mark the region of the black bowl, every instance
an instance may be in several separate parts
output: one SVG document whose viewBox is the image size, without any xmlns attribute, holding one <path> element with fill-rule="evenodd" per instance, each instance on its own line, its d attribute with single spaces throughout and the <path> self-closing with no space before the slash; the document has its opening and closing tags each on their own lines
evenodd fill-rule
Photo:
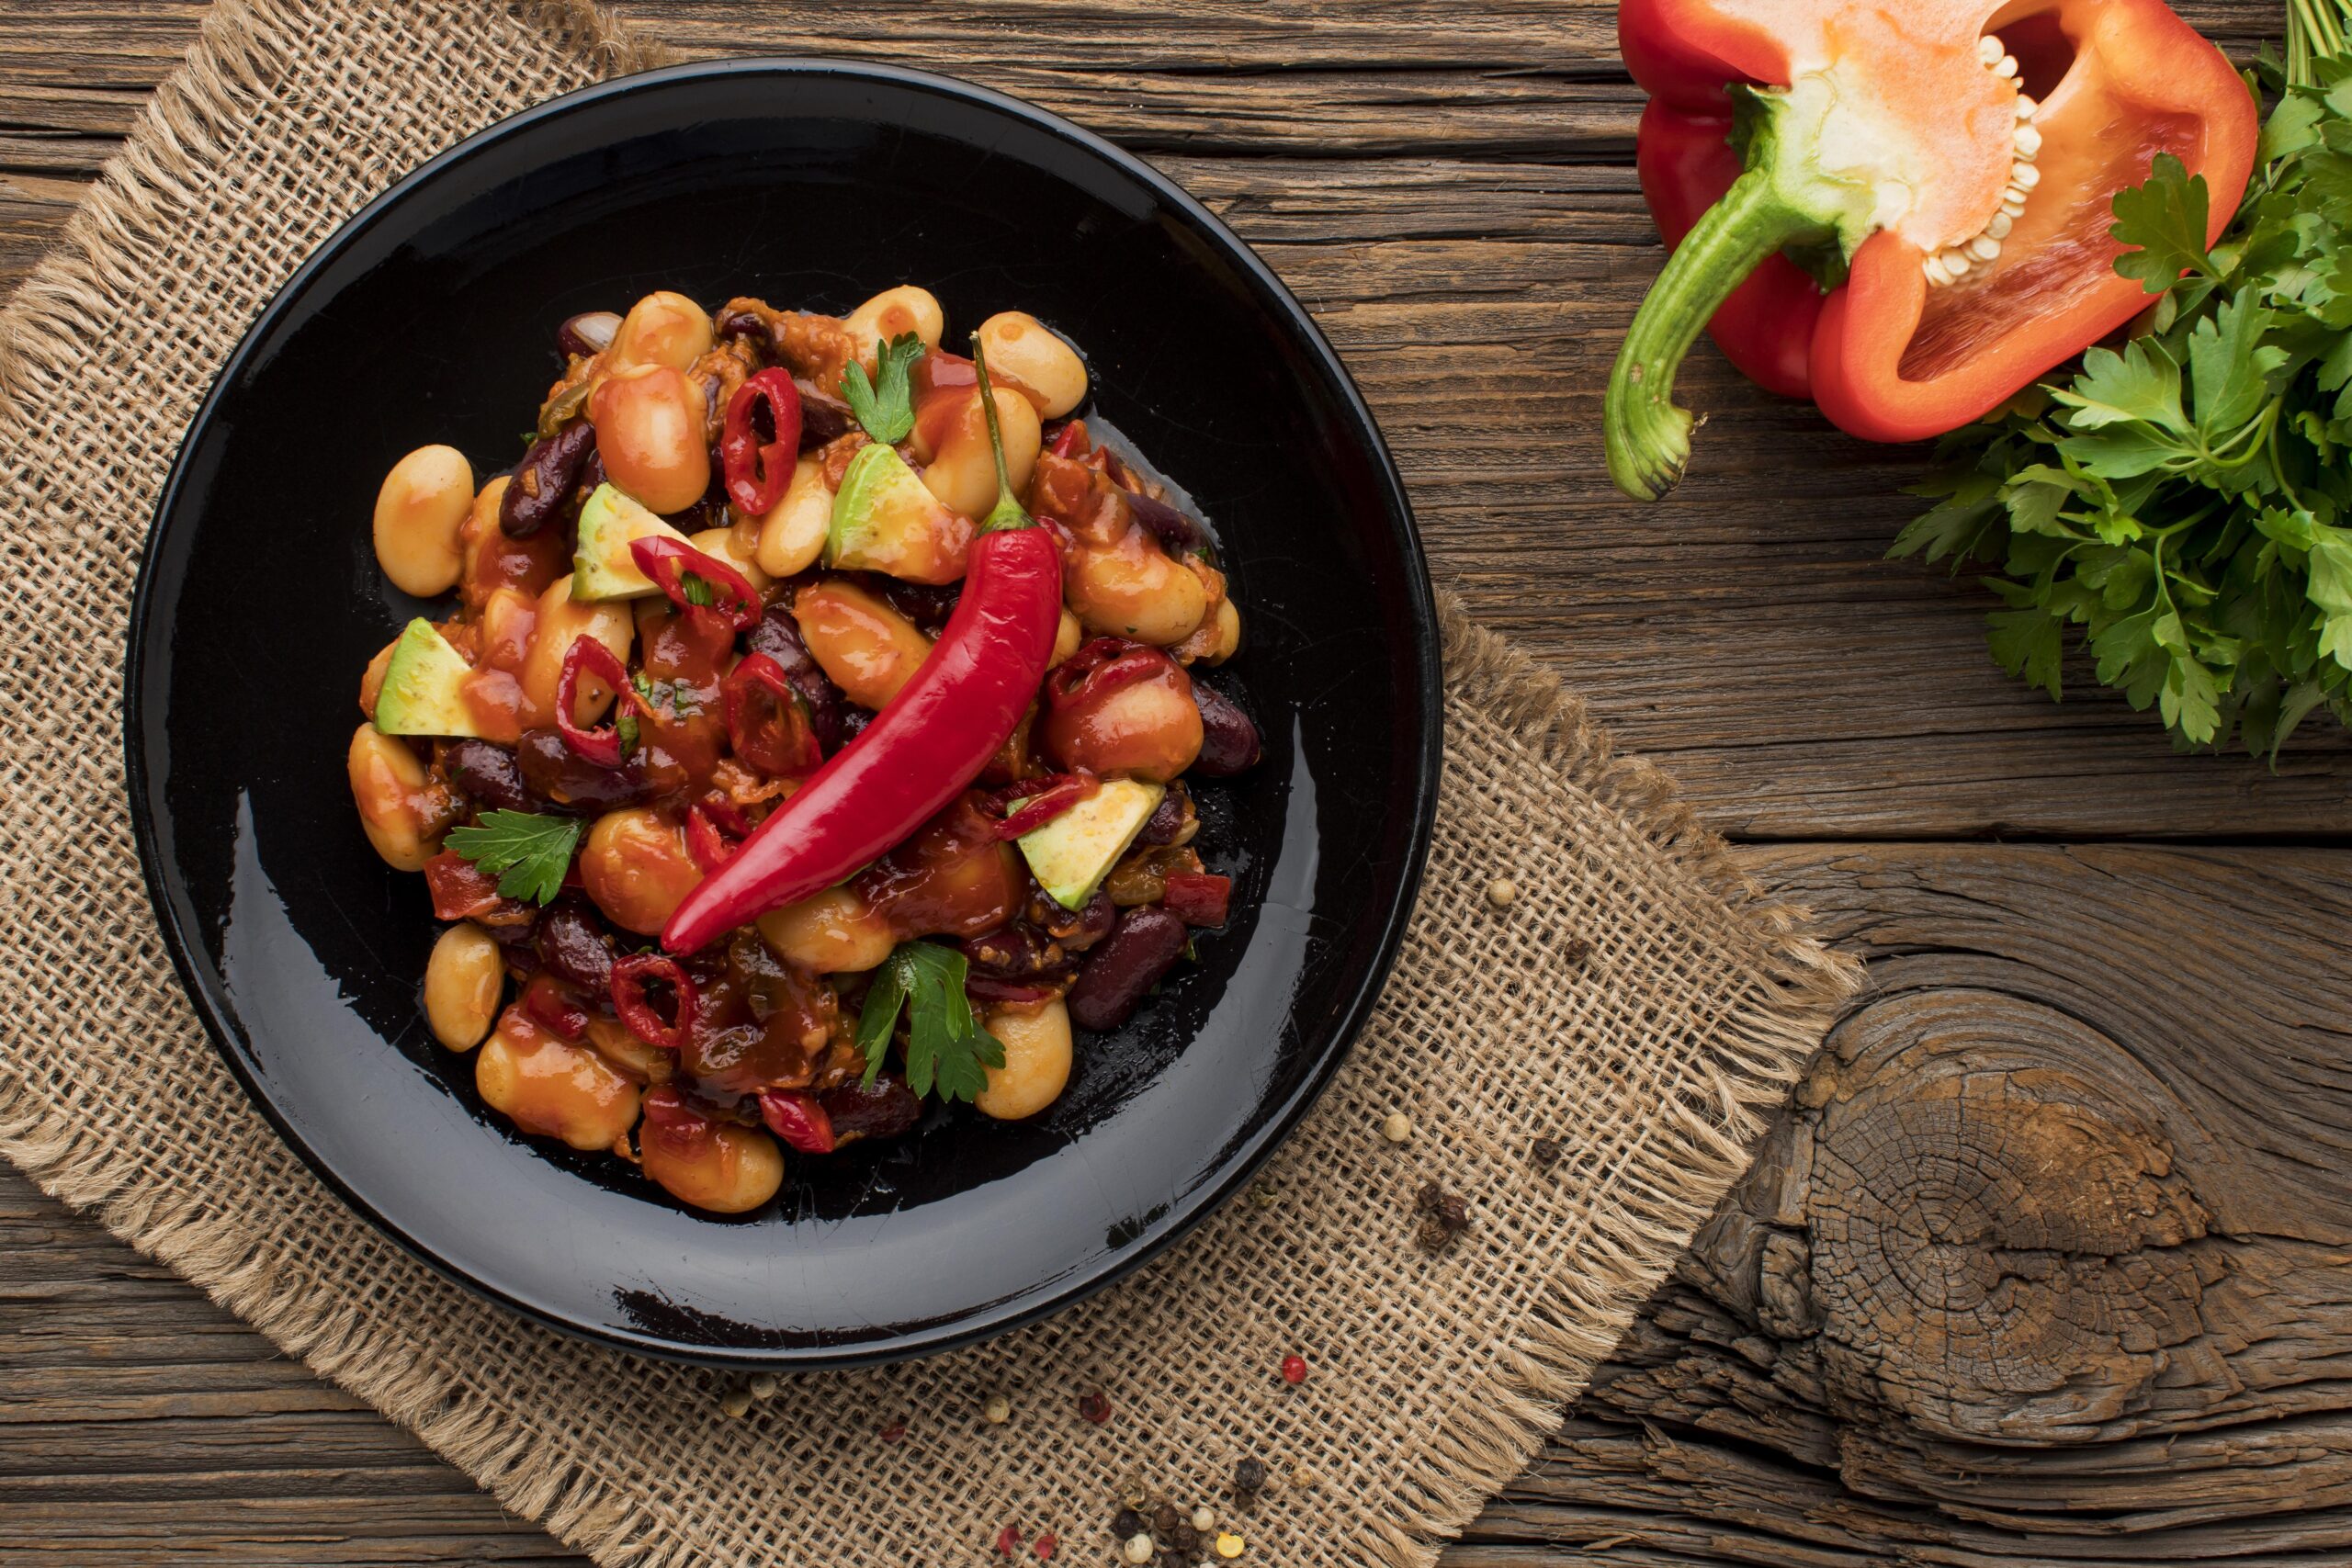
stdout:
<svg viewBox="0 0 2352 1568">
<path fill-rule="evenodd" d="M 480 134 L 413 174 L 336 233 L 275 299 L 220 374 L 164 492 L 135 603 L 125 684 L 130 797 L 152 896 L 187 987 L 230 1065 L 291 1145 L 383 1231 L 458 1280 L 552 1325 L 636 1349 L 718 1362 L 826 1366 L 922 1354 L 1006 1329 L 1065 1304 L 1143 1263 L 1238 1187 L 1314 1101 L 1376 997 L 1405 926 L 1430 832 L 1440 752 L 1440 685 L 1430 592 L 1403 491 L 1369 414 L 1307 314 L 1239 242 L 1162 175 L 1090 134 L 1000 94 L 921 73 L 830 62 L 737 61 L 656 72 L 560 98 Z M 1049 1113 L 1022 1125 L 941 1111 L 914 1137 L 797 1167 L 778 1206 L 737 1222 L 686 1212 L 620 1162 L 522 1136 L 479 1103 L 468 1059 L 435 1046 L 418 1015 L 419 979 L 435 931 L 422 878 L 387 870 L 360 834 L 342 772 L 362 665 L 420 605 L 390 587 L 373 562 L 368 523 L 376 486 L 399 454 L 431 441 L 457 445 L 486 473 L 511 460 L 556 365 L 551 337 L 561 318 L 666 286 L 712 303 L 736 293 L 838 311 L 897 281 L 924 282 L 966 328 L 997 309 L 1027 308 L 1069 333 L 1091 355 L 1099 411 L 1195 495 L 1216 524 L 1250 640 L 1230 670 L 1263 721 L 1264 764 L 1203 795 L 1224 869 L 1238 874 L 1236 918 L 1116 1036 L 1084 1040 L 1071 1089 Z"/>
</svg>

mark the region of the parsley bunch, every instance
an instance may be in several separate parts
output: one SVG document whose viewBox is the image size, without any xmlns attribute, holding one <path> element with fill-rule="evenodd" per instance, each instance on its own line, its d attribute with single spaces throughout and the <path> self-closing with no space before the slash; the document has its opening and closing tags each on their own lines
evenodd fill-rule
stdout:
<svg viewBox="0 0 2352 1568">
<path fill-rule="evenodd" d="M 2323 706 L 2352 727 L 2352 57 L 2344 50 L 2344 0 L 2291 0 L 2285 66 L 2264 61 L 2257 79 L 2277 98 L 2260 140 L 2260 167 L 2223 239 L 2208 250 L 2209 191 L 2169 154 L 2155 159 L 2149 181 L 2113 197 L 2119 272 L 2160 296 L 2142 333 L 2119 349 L 2092 348 L 2077 369 L 2030 389 L 1997 413 L 1944 438 L 1939 472 L 1917 491 L 1938 502 L 1903 532 L 1892 554 L 1992 566 L 1984 581 L 2007 604 L 1988 616 L 1990 649 L 2001 667 L 2059 697 L 2065 628 L 2081 626 L 2101 682 L 2120 690 L 2136 709 L 2154 705 L 2181 744 L 2223 746 L 2235 735 L 2251 753 L 2273 757 L 2303 718 Z"/>
</svg>

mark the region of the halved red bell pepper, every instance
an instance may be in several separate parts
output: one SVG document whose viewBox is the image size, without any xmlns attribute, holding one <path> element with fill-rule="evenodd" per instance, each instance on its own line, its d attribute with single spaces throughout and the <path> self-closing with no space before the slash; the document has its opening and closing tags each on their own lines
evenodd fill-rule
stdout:
<svg viewBox="0 0 2352 1568">
<path fill-rule="evenodd" d="M 1619 37 L 1629 68 L 1653 98 L 1643 118 L 1638 159 L 1645 196 L 1674 253 L 1643 305 L 1611 373 L 1604 415 L 1611 476 L 1629 495 L 1656 500 L 1682 477 L 1691 418 L 1670 400 L 1675 369 L 1708 320 L 1734 364 L 1773 390 L 1810 394 L 1838 426 L 1871 440 L 1917 440 L 1974 420 L 2128 320 L 2147 302 L 2139 284 L 2114 273 L 2110 200 L 2115 191 L 2143 180 L 2155 153 L 2172 152 L 2210 187 L 2210 242 L 2233 216 L 2252 169 L 2259 123 L 2250 94 L 2221 53 L 2155 0 L 1623 0 Z M 1840 282 L 1825 289 L 1782 253 L 1792 250 Z"/>
</svg>

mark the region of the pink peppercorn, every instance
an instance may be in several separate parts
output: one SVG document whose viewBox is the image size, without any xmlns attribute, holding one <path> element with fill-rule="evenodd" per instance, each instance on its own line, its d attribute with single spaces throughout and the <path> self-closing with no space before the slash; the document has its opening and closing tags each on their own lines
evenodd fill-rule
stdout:
<svg viewBox="0 0 2352 1568">
<path fill-rule="evenodd" d="M 1303 1357 L 1296 1354 L 1291 1354 L 1283 1359 L 1281 1364 L 1281 1375 L 1286 1382 L 1295 1385 L 1304 1383 L 1307 1375 L 1307 1366 Z"/>
<path fill-rule="evenodd" d="M 1034 1544 L 1035 1554 L 1041 1560 L 1052 1560 L 1057 1549 L 1057 1537 L 1051 1533 L 1046 1533 L 1039 1536 Z"/>
</svg>

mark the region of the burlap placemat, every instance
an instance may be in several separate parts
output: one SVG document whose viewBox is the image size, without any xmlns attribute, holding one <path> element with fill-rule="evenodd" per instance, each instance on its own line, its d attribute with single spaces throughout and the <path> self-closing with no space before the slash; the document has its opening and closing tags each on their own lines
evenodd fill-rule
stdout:
<svg viewBox="0 0 2352 1568">
<path fill-rule="evenodd" d="M 1111 1562 L 1110 1519 L 1132 1477 L 1156 1494 L 1234 1513 L 1226 1488 L 1238 1458 L 1268 1460 L 1273 1480 L 1243 1525 L 1251 1561 L 1294 1567 L 1424 1563 L 1524 1461 L 1730 1181 L 1853 979 L 1786 911 L 1764 904 L 1651 768 L 1612 755 L 1575 699 L 1446 604 L 1447 762 L 1434 849 L 1415 927 L 1376 1017 L 1326 1099 L 1268 1170 L 1270 1202 L 1238 1202 L 1125 1286 L 993 1344 L 895 1369 L 796 1379 L 741 1419 L 721 1414 L 718 1374 L 638 1359 L 548 1334 L 444 1282 L 349 1213 L 269 1133 L 206 1043 L 157 941 L 125 817 L 117 684 L 130 592 L 155 492 L 210 375 L 268 295 L 334 226 L 399 175 L 479 127 L 559 92 L 654 62 L 654 50 L 586 7 L 227 0 L 44 266 L 0 316 L 0 857 L 6 894 L 0 931 L 17 977 L 0 1036 L 0 1148 L 48 1189 L 175 1269 L 562 1538 L 607 1563 L 940 1564 L 983 1560 L 1002 1524 L 1057 1532 L 1072 1562 Z M 1468 1195 L 1476 1223 L 1452 1253 L 1432 1260 L 1412 1244 L 1411 1194 L 1433 1175 Z M 1375 1127 L 1391 1108 L 1413 1117 L 1418 1137 L 1395 1146 Z M 1100 1386 L 1114 1412 L 1101 1425 L 1079 1417 L 1079 1394 Z M 1315 1369 L 1297 1389 L 1274 1373 L 1290 1350 Z M 1539 1136 L 1566 1151 L 1548 1171 L 1529 1159 Z M 1521 894 L 1498 909 L 1484 890 L 1507 874 Z M 982 1418 L 1001 1393 L 1012 1420 Z"/>
</svg>

